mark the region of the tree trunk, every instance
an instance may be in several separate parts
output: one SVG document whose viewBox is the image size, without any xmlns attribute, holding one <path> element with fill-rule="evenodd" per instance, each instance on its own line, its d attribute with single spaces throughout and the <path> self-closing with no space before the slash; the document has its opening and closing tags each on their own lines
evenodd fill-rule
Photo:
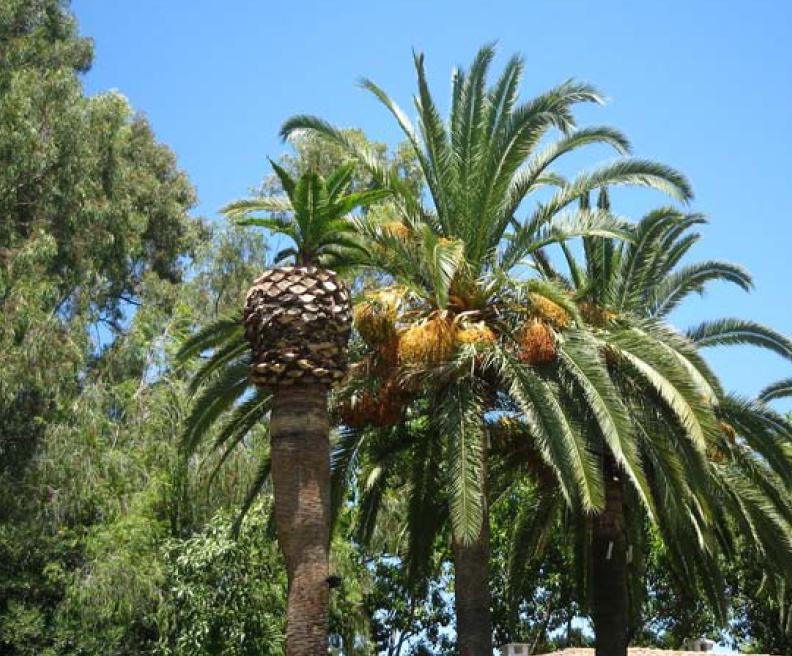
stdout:
<svg viewBox="0 0 792 656">
<path fill-rule="evenodd" d="M 320 385 L 282 385 L 275 391 L 271 419 L 271 450 L 275 516 L 278 540 L 286 561 L 288 582 L 287 637 L 286 656 L 326 656 L 328 647 L 327 630 L 327 613 L 329 593 L 328 578 L 330 487 L 329 424 L 327 413 L 327 387 Z"/>
<path fill-rule="evenodd" d="M 622 473 L 612 458 L 607 457 L 604 464 L 605 506 L 604 511 L 593 518 L 591 570 L 592 574 L 592 619 L 594 624 L 596 656 L 627 656 L 628 610 L 627 559 L 627 542 L 625 522 Z"/>
<path fill-rule="evenodd" d="M 453 546 L 455 565 L 455 603 L 457 639 L 460 656 L 491 656 L 493 652 L 489 580 L 490 530 L 488 508 L 487 472 L 485 464 L 482 474 L 484 481 L 483 488 L 484 492 L 482 525 L 478 537 L 472 543 L 466 544 L 454 539 Z"/>
</svg>

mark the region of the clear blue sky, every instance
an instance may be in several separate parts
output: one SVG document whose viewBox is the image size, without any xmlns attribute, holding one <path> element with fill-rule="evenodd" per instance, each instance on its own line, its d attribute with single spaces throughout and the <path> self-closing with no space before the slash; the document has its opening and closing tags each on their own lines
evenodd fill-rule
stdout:
<svg viewBox="0 0 792 656">
<path fill-rule="evenodd" d="M 502 61 L 515 51 L 526 58 L 525 98 L 572 76 L 594 83 L 611 99 L 608 105 L 580 112 L 581 124 L 611 124 L 628 133 L 637 155 L 669 163 L 689 175 L 697 196 L 691 207 L 711 217 L 696 257 L 726 259 L 745 265 L 753 274 L 758 288 L 749 295 L 726 286 L 713 287 L 703 303 L 691 302 L 673 317 L 681 328 L 716 316 L 739 316 L 767 323 L 792 335 L 789 273 L 792 231 L 792 131 L 792 3 L 772 0 L 642 1 L 527 0 L 495 2 L 460 0 L 266 2 L 262 0 L 75 0 L 72 5 L 84 33 L 96 40 L 96 61 L 85 82 L 90 93 L 116 88 L 149 118 L 160 140 L 171 146 L 199 192 L 198 213 L 211 217 L 227 200 L 243 195 L 267 173 L 266 157 L 284 152 L 276 134 L 283 119 L 296 112 L 316 113 L 341 125 L 363 127 L 372 138 L 395 144 L 398 134 L 385 111 L 355 85 L 358 76 L 372 77 L 407 109 L 414 87 L 411 48 L 424 51 L 437 98 L 447 98 L 451 66 L 468 63 L 481 43 L 498 40 Z M 710 359 L 730 389 L 752 395 L 769 382 L 792 374 L 792 363 L 746 348 L 712 352 Z M 665 200 L 654 193 L 616 195 L 616 210 L 633 216 Z M 574 165 L 599 162 L 608 154 L 595 150 Z"/>
</svg>

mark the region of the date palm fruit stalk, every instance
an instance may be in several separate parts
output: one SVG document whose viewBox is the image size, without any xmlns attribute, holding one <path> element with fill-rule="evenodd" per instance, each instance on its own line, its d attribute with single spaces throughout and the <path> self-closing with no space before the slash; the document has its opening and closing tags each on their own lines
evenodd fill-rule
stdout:
<svg viewBox="0 0 792 656">
<path fill-rule="evenodd" d="M 385 197 L 385 191 L 349 192 L 353 167 L 342 167 L 325 178 L 310 170 L 295 180 L 284 169 L 272 163 L 287 197 L 262 197 L 234 202 L 223 211 L 239 224 L 259 226 L 290 238 L 294 245 L 276 254 L 276 264 L 291 259 L 295 265 L 266 270 L 247 294 L 244 311 L 245 334 L 253 353 L 251 381 L 273 395 L 270 424 L 271 464 L 277 537 L 286 561 L 288 585 L 286 656 L 325 656 L 328 648 L 328 631 L 330 512 L 330 463 L 327 397 L 330 386 L 345 375 L 347 368 L 346 348 L 351 328 L 351 303 L 348 289 L 330 266 L 351 266 L 365 249 L 358 242 L 350 212 Z"/>
</svg>

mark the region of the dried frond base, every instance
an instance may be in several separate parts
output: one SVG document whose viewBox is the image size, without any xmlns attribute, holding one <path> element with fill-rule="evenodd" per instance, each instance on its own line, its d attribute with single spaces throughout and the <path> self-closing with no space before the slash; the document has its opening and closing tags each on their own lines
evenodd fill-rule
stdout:
<svg viewBox="0 0 792 656">
<path fill-rule="evenodd" d="M 726 460 L 726 456 L 724 452 L 717 448 L 712 448 L 707 451 L 707 456 L 708 460 L 717 464 L 722 464 Z"/>
<path fill-rule="evenodd" d="M 524 324 L 518 336 L 519 349 L 518 356 L 521 361 L 526 363 L 535 364 L 552 362 L 556 357 L 555 339 L 551 328 L 544 322 L 538 319 L 533 319 Z"/>
<path fill-rule="evenodd" d="M 343 378 L 347 370 L 346 349 L 351 327 L 350 295 L 346 286 L 334 272 L 314 267 L 283 267 L 266 271 L 248 292 L 244 314 L 246 334 L 254 355 L 251 378 L 258 385 L 268 387 L 283 385 L 316 383 L 330 385 Z"/>
</svg>

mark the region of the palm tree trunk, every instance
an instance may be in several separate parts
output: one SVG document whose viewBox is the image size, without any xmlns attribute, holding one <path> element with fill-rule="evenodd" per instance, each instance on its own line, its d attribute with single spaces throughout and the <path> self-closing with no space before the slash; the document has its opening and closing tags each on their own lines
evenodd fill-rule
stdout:
<svg viewBox="0 0 792 656">
<path fill-rule="evenodd" d="M 453 545 L 455 565 L 455 602 L 457 639 L 460 656 L 491 656 L 493 650 L 489 583 L 490 527 L 489 523 L 486 460 L 486 453 L 484 453 L 484 466 L 482 470 L 484 485 L 482 525 L 478 537 L 472 542 L 466 545 L 454 538 Z"/>
<path fill-rule="evenodd" d="M 327 639 L 328 577 L 330 490 L 329 424 L 327 413 L 327 388 L 321 385 L 282 385 L 275 391 L 271 419 L 271 450 L 275 516 L 278 540 L 285 558 L 288 578 L 287 637 L 286 656 L 326 656 L 328 645 Z"/>
<path fill-rule="evenodd" d="M 622 474 L 612 457 L 606 457 L 604 465 L 605 509 L 594 517 L 593 524 L 591 569 L 592 567 L 592 619 L 594 624 L 596 656 L 627 656 L 628 604 L 627 564 L 627 542 L 625 524 Z"/>
</svg>

